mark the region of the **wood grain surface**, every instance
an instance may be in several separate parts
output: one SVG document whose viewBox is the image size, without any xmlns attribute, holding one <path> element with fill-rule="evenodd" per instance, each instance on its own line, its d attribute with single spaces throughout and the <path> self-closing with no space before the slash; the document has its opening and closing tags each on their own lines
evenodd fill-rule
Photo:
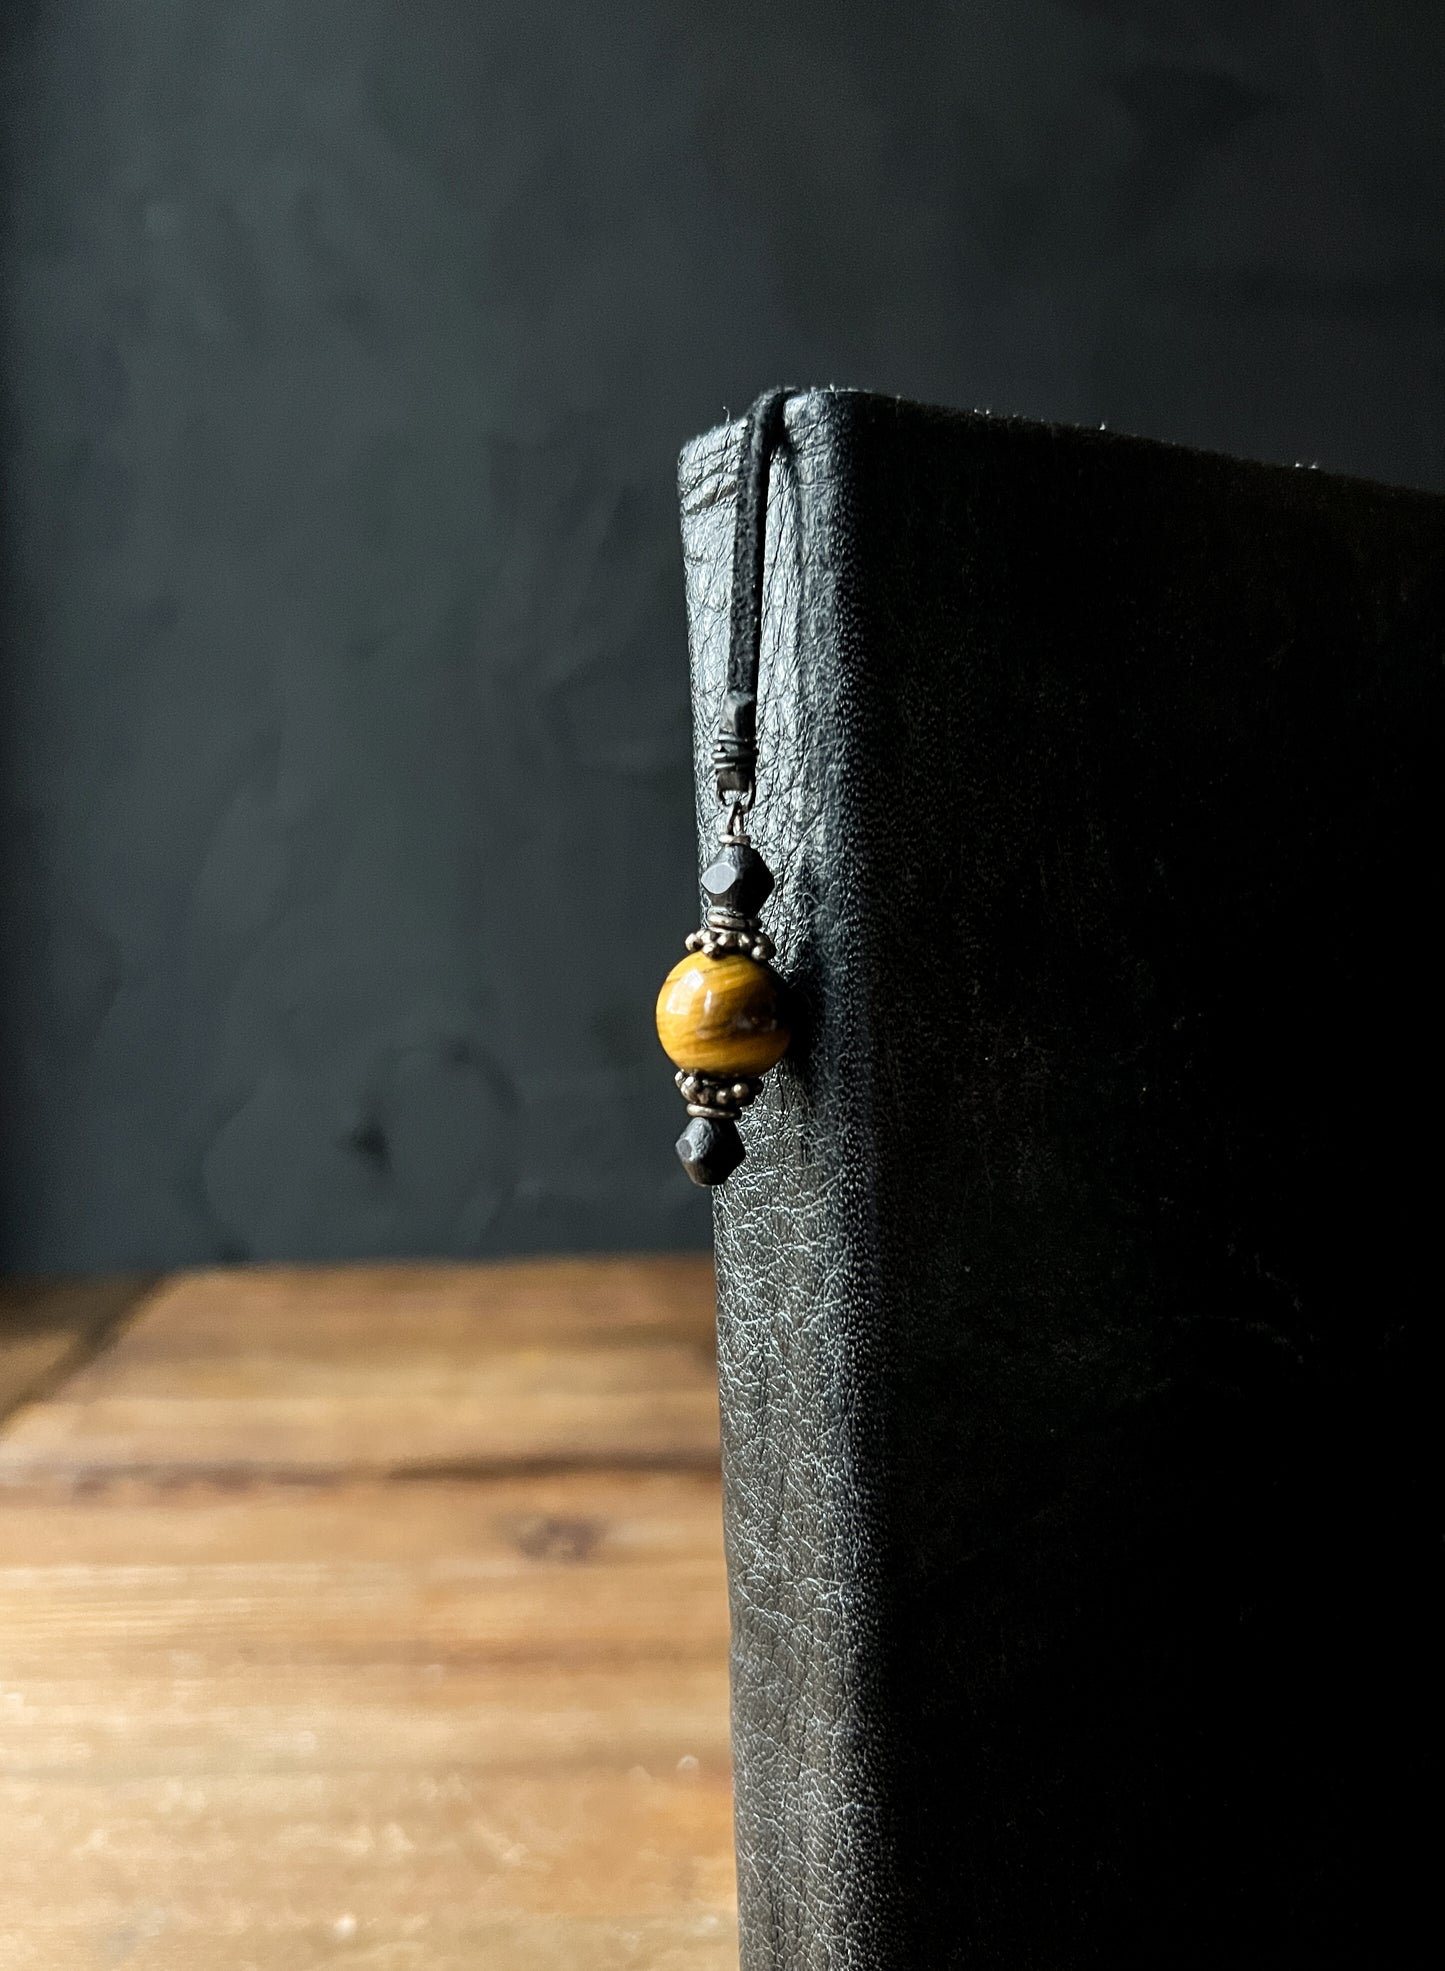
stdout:
<svg viewBox="0 0 1445 1971">
<path fill-rule="evenodd" d="M 70 1336 L 12 1382 L 0 1456 L 0 1962 L 6 1971 L 341 1971 L 554 1971 L 722 1971 L 736 1962 L 726 1720 L 726 1610 L 720 1541 L 709 1265 L 702 1259 L 189 1274 L 109 1302 L 55 1288 L 49 1323 L 29 1302 L 29 1330 Z"/>
<path fill-rule="evenodd" d="M 22 1403 L 34 1399 L 79 1365 L 120 1324 L 146 1290 L 148 1282 L 135 1276 L 122 1279 L 0 1282 L 0 1420 Z"/>
</svg>

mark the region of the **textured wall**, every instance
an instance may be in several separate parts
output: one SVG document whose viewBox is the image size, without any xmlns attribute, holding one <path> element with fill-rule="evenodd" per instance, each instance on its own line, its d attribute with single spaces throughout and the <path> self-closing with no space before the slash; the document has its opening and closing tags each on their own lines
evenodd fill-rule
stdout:
<svg viewBox="0 0 1445 1971">
<path fill-rule="evenodd" d="M 6 206 L 0 239 L 3 679 L 0 1131 L 3 1261 L 20 1268 L 701 1242 L 708 1215 L 670 1155 L 680 1111 L 650 1032 L 650 995 L 695 911 L 673 457 L 681 441 L 769 381 L 836 381 L 1170 436 L 1436 485 L 1445 484 L 1445 12 L 1432 0 L 1029 0 L 863 7 L 799 0 L 601 5 L 595 0 L 33 0 L 5 9 L 0 67 Z"/>
</svg>

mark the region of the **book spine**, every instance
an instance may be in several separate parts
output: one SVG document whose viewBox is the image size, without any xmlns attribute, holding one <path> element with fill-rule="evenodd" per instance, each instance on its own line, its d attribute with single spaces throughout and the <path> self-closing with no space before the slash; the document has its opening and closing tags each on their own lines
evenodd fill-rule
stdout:
<svg viewBox="0 0 1445 1971">
<path fill-rule="evenodd" d="M 760 770 L 752 833 L 779 881 L 767 918 L 801 1035 L 744 1124 L 748 1160 L 715 1198 L 725 1526 L 732 1630 L 732 1714 L 743 1971 L 889 1971 L 895 1960 L 887 1775 L 890 1753 L 878 1691 L 883 1672 L 882 1515 L 868 1475 L 882 1469 L 868 1286 L 871 1217 L 864 1085 L 867 1036 L 849 1029 L 864 1001 L 848 989 L 854 930 L 835 870 L 846 830 L 844 723 L 813 699 L 809 651 L 834 632 L 846 512 L 828 407 L 816 395 L 794 401 L 770 496 L 759 712 Z M 699 834 L 706 858 L 719 820 L 709 761 L 727 654 L 735 473 L 741 457 L 739 426 L 701 438 L 683 454 L 680 477 L 695 720 Z"/>
</svg>

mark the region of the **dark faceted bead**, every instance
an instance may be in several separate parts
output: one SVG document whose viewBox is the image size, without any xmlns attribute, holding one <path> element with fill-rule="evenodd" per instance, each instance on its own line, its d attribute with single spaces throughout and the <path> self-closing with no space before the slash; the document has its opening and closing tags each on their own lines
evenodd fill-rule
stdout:
<svg viewBox="0 0 1445 1971">
<path fill-rule="evenodd" d="M 715 905 L 743 916 L 755 916 L 774 887 L 774 878 L 762 856 L 748 843 L 725 843 L 720 846 L 716 859 L 702 875 L 702 886 Z"/>
<path fill-rule="evenodd" d="M 731 1121 L 718 1121 L 704 1116 L 692 1118 L 676 1144 L 677 1153 L 690 1179 L 699 1186 L 711 1187 L 722 1183 L 744 1160 L 745 1152 L 738 1130 Z"/>
</svg>

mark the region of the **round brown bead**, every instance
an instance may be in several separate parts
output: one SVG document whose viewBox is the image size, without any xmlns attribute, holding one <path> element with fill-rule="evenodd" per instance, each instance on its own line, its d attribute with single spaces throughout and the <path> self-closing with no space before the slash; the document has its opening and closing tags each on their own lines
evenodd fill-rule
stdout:
<svg viewBox="0 0 1445 1971">
<path fill-rule="evenodd" d="M 741 954 L 728 954 L 715 958 L 690 954 L 672 969 L 663 984 L 656 1007 L 657 1030 L 664 1050 L 679 1067 L 719 1077 L 760 1075 L 775 1064 L 787 1049 L 791 1035 L 783 1013 L 783 985 L 768 966 Z"/>
</svg>

